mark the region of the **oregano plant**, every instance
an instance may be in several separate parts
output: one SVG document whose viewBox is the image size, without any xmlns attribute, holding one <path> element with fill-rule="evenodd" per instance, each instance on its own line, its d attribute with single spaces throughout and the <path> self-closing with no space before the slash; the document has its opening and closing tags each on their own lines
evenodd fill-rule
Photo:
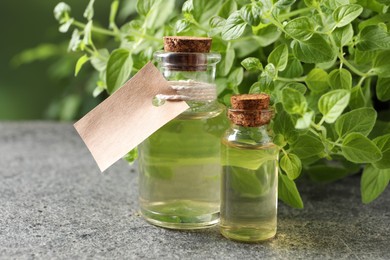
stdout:
<svg viewBox="0 0 390 260">
<path fill-rule="evenodd" d="M 292 207 L 303 208 L 303 203 L 294 181 L 304 173 L 314 182 L 331 182 L 362 171 L 361 184 L 362 201 L 367 204 L 376 198 L 384 191 L 390 180 L 390 127 L 388 102 L 390 98 L 390 34 L 388 30 L 390 21 L 389 0 L 260 0 L 191 0 L 183 1 L 165 0 L 138 0 L 136 4 L 137 14 L 135 18 L 120 25 L 116 24 L 116 14 L 122 3 L 117 0 L 112 1 L 107 28 L 97 26 L 93 20 L 93 0 L 91 0 L 85 9 L 83 22 L 71 16 L 71 7 L 61 2 L 54 8 L 54 15 L 60 24 L 59 31 L 65 33 L 72 30 L 69 51 L 80 52 L 80 57 L 75 67 L 75 75 L 79 73 L 85 63 L 90 62 L 100 76 L 96 84 L 94 97 L 105 91 L 112 93 L 151 59 L 154 51 L 162 48 L 162 35 L 183 35 L 208 36 L 213 38 L 213 50 L 222 53 L 222 61 L 218 66 L 216 82 L 220 101 L 228 105 L 231 95 L 241 93 L 269 93 L 276 113 L 271 128 L 275 143 L 280 147 L 279 176 L 279 198 Z M 97 35 L 104 35 L 112 40 L 99 47 L 94 40 Z M 379 116 L 374 101 L 383 104 Z M 131 161 L 137 156 L 134 151 L 125 158 Z"/>
</svg>

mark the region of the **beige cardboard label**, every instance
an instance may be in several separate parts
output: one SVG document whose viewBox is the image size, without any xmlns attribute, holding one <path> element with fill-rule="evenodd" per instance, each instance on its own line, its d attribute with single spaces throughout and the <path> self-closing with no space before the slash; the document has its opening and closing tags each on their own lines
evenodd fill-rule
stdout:
<svg viewBox="0 0 390 260">
<path fill-rule="evenodd" d="M 101 171 L 105 170 L 165 124 L 186 110 L 188 106 L 184 101 L 168 101 L 161 106 L 157 107 L 152 104 L 152 99 L 158 94 L 174 95 L 175 91 L 172 89 L 156 67 L 152 63 L 148 63 L 132 78 L 128 81 L 118 90 L 73 125 L 83 140 L 93 156 Z"/>
</svg>

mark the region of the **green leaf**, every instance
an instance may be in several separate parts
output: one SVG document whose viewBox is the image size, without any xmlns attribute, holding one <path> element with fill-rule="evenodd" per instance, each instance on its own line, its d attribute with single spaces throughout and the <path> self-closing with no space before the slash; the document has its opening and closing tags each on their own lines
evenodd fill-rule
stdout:
<svg viewBox="0 0 390 260">
<path fill-rule="evenodd" d="M 373 26 L 368 26 L 363 29 L 360 33 L 356 45 L 358 49 L 364 51 L 379 50 L 390 49 L 390 35 L 385 29 L 380 26 L 376 25 L 371 25 Z"/>
<path fill-rule="evenodd" d="M 73 24 L 74 20 L 72 17 L 71 19 L 70 19 L 66 22 L 62 24 L 59 28 L 59 31 L 62 33 L 66 33 L 69 29 L 72 24 Z"/>
<path fill-rule="evenodd" d="M 261 87 L 260 82 L 256 82 L 254 83 L 253 83 L 249 91 L 249 94 L 258 94 L 262 92 L 265 92 L 261 90 Z"/>
<path fill-rule="evenodd" d="M 305 113 L 307 108 L 307 103 L 305 98 L 302 93 L 294 89 L 286 87 L 282 91 L 282 101 L 284 108 L 288 113 L 293 114 L 301 114 L 301 115 Z"/>
<path fill-rule="evenodd" d="M 132 150 L 125 155 L 124 158 L 131 166 L 138 157 L 138 153 L 137 148 L 136 148 Z"/>
<path fill-rule="evenodd" d="M 334 10 L 333 14 L 333 19 L 335 20 L 337 28 L 338 27 L 342 27 L 350 23 L 358 17 L 363 11 L 363 7 L 359 5 L 355 4 L 347 4 L 349 5 L 344 5 L 340 6 Z"/>
<path fill-rule="evenodd" d="M 222 60 L 218 65 L 218 71 L 220 72 L 221 76 L 225 76 L 228 74 L 232 67 L 233 63 L 235 59 L 235 52 L 233 48 L 229 48 L 225 50 L 227 51 L 226 52 Z"/>
<path fill-rule="evenodd" d="M 232 13 L 226 21 L 222 31 L 222 39 L 225 40 L 231 40 L 239 38 L 243 33 L 246 27 L 246 22 L 242 19 L 239 11 L 235 11 L 237 12 Z"/>
<path fill-rule="evenodd" d="M 380 160 L 382 156 L 381 152 L 377 146 L 370 140 L 361 133 L 350 133 L 345 136 L 344 140 L 343 140 L 341 149 L 345 158 L 351 162 L 360 163 L 371 163 Z"/>
<path fill-rule="evenodd" d="M 127 80 L 130 75 L 132 68 L 133 63 L 130 52 L 126 49 L 120 49 L 113 50 L 108 61 L 107 68 L 106 80 L 107 84 L 107 89 L 109 93 L 112 93 L 118 89 Z"/>
<path fill-rule="evenodd" d="M 383 78 L 379 77 L 377 81 L 376 89 L 376 93 L 379 100 L 384 102 L 390 100 L 390 78 Z"/>
<path fill-rule="evenodd" d="M 235 94 L 239 94 L 238 87 L 238 85 L 242 82 L 243 78 L 243 69 L 244 68 L 240 67 L 232 71 L 228 78 L 228 82 L 229 84 L 232 88 Z"/>
<path fill-rule="evenodd" d="M 286 87 L 294 89 L 298 91 L 304 95 L 305 94 L 307 89 L 305 85 L 301 83 L 295 82 L 291 82 L 287 84 Z"/>
<path fill-rule="evenodd" d="M 389 183 L 390 169 L 381 170 L 377 169 L 370 165 L 367 165 L 364 170 L 362 175 L 361 182 L 361 186 L 362 202 L 366 204 L 374 200 L 385 190 Z"/>
<path fill-rule="evenodd" d="M 294 19 L 290 21 L 286 24 L 284 28 L 287 34 L 291 37 L 300 41 L 306 41 L 310 39 L 313 35 L 315 31 L 315 22 L 311 18 L 306 16 L 302 16 Z"/>
<path fill-rule="evenodd" d="M 360 133 L 365 136 L 369 134 L 373 128 L 375 124 L 377 116 L 375 109 L 367 107 L 362 107 L 364 108 L 359 108 L 346 113 L 340 116 L 336 121 L 335 125 L 335 129 L 338 135 L 338 136 L 342 138 L 348 134 L 353 132 Z"/>
<path fill-rule="evenodd" d="M 154 29 L 164 25 L 172 14 L 172 10 L 174 9 L 175 4 L 175 0 L 144 0 L 144 4 L 142 5 L 144 9 L 142 12 L 147 12 L 144 14 L 145 18 L 144 25 L 143 23 L 142 27 L 146 27 L 147 29 L 151 29 L 156 30 Z M 138 9 L 138 4 L 137 7 Z"/>
<path fill-rule="evenodd" d="M 292 56 L 288 59 L 288 62 L 285 70 L 279 73 L 280 76 L 290 78 L 298 77 L 302 75 L 303 73 L 303 67 L 301 63 L 296 57 Z"/>
<path fill-rule="evenodd" d="M 71 10 L 70 6 L 67 4 L 63 2 L 59 2 L 55 7 L 53 12 L 54 14 L 55 19 L 61 23 L 64 23 L 68 17 Z"/>
<path fill-rule="evenodd" d="M 98 96 L 104 91 L 106 87 L 105 84 L 103 87 L 103 82 L 96 82 L 98 83 L 94 90 L 93 89 L 92 95 L 95 99 Z"/>
<path fill-rule="evenodd" d="M 332 89 L 342 89 L 351 90 L 352 86 L 352 76 L 350 72 L 347 70 L 342 68 L 340 69 L 336 69 L 332 71 L 329 75 L 329 83 Z"/>
<path fill-rule="evenodd" d="M 268 62 L 274 64 L 276 69 L 280 71 L 282 71 L 286 68 L 288 60 L 288 50 L 287 45 L 283 44 L 278 46 L 270 53 L 270 54 L 268 57 Z"/>
<path fill-rule="evenodd" d="M 216 15 L 220 9 L 223 1 L 221 0 L 194 0 L 193 3 L 193 10 L 192 12 L 195 19 L 198 23 L 203 24 L 207 24 L 210 18 Z M 172 13 L 173 8 L 171 8 L 169 13 Z M 162 1 L 165 2 L 166 0 Z"/>
<path fill-rule="evenodd" d="M 390 50 L 386 51 L 379 52 L 375 59 L 373 63 L 373 67 L 371 70 L 371 71 L 380 77 L 385 78 L 390 78 Z"/>
<path fill-rule="evenodd" d="M 348 24 L 348 25 L 341 28 L 336 28 L 332 34 L 336 44 L 339 48 L 344 46 L 350 43 L 352 40 L 354 33 L 352 24 Z"/>
<path fill-rule="evenodd" d="M 194 10 L 193 1 L 194 0 L 188 0 L 184 2 L 182 8 L 182 12 L 185 13 L 190 13 Z"/>
<path fill-rule="evenodd" d="M 324 6 L 332 10 L 334 10 L 338 7 L 340 6 L 349 4 L 349 0 L 324 0 L 322 3 Z"/>
<path fill-rule="evenodd" d="M 241 64 L 246 70 L 251 71 L 258 71 L 256 70 L 262 71 L 263 69 L 263 67 L 259 59 L 257 59 L 259 58 L 249 57 L 245 59 L 241 62 Z"/>
<path fill-rule="evenodd" d="M 354 51 L 354 62 L 359 65 L 366 65 L 370 67 L 372 66 L 372 62 L 375 58 L 378 52 L 379 51 L 362 51 L 357 48 Z"/>
<path fill-rule="evenodd" d="M 93 18 L 94 14 L 93 3 L 94 5 L 95 0 L 90 0 L 88 5 L 84 12 L 83 16 L 88 20 L 90 21 Z"/>
<path fill-rule="evenodd" d="M 303 203 L 294 181 L 290 180 L 286 175 L 280 173 L 279 176 L 278 194 L 278 198 L 288 205 L 295 208 L 299 208 L 302 209 L 303 207 Z"/>
<path fill-rule="evenodd" d="M 314 112 L 312 111 L 311 111 L 304 113 L 302 116 L 297 119 L 295 126 L 296 129 L 307 129 L 309 128 L 311 123 L 314 116 Z"/>
<path fill-rule="evenodd" d="M 218 12 L 218 16 L 219 16 L 226 19 L 227 18 L 228 18 L 230 14 L 236 11 L 237 11 L 237 4 L 235 0 L 227 0 L 229 1 L 224 1 L 224 2 L 219 11 Z"/>
<path fill-rule="evenodd" d="M 300 136 L 299 136 L 297 140 L 291 145 L 292 147 L 292 152 L 297 155 L 300 159 L 303 159 L 311 157 L 319 154 L 324 151 L 324 146 L 322 142 L 318 137 L 313 135 L 314 134 L 305 134 Z"/>
<path fill-rule="evenodd" d="M 287 142 L 284 137 L 284 136 L 280 134 L 276 134 L 273 138 L 273 143 L 279 147 L 284 147 L 287 143 Z"/>
<path fill-rule="evenodd" d="M 327 93 L 321 96 L 319 100 L 318 105 L 319 110 L 322 114 L 324 119 L 326 123 L 332 123 L 336 121 L 336 120 L 347 106 L 350 98 L 350 92 L 346 90 L 341 89 L 339 90 L 334 90 Z"/>
<path fill-rule="evenodd" d="M 91 19 L 86 25 L 84 29 L 84 33 L 83 42 L 85 45 L 90 45 L 92 43 L 91 34 L 92 30 L 93 22 Z"/>
<path fill-rule="evenodd" d="M 266 90 L 270 90 L 270 88 L 276 75 L 276 71 L 275 67 L 272 63 L 268 63 L 265 67 L 263 71 L 260 76 L 260 85 Z M 267 91 L 264 92 L 268 93 Z"/>
<path fill-rule="evenodd" d="M 290 180 L 293 180 L 297 178 L 300 174 L 302 169 L 302 165 L 300 160 L 299 157 L 292 153 L 288 153 L 283 155 L 280 161 L 280 166 L 287 175 Z"/>
<path fill-rule="evenodd" d="M 390 134 L 388 134 L 386 135 L 380 136 L 374 139 L 373 141 L 381 151 L 382 153 L 382 159 L 378 161 L 373 164 L 376 168 L 383 169 L 390 169 Z"/>
<path fill-rule="evenodd" d="M 249 4 L 248 4 L 242 7 L 240 11 L 242 19 L 247 23 L 252 26 L 256 26 L 260 23 L 261 19 L 261 8 L 260 3 L 251 2 L 253 3 Z"/>
<path fill-rule="evenodd" d="M 68 51 L 77 51 L 80 47 L 82 40 L 81 42 L 80 36 L 80 32 L 76 29 L 75 28 L 72 34 L 70 42 L 69 41 Z"/>
<path fill-rule="evenodd" d="M 323 0 L 304 0 L 304 3 L 309 7 L 317 7 L 321 4 L 319 3 Z"/>
<path fill-rule="evenodd" d="M 89 58 L 86 54 L 82 56 L 78 59 L 78 60 L 75 67 L 75 76 L 77 76 L 79 72 L 82 67 L 89 59 Z"/>
<path fill-rule="evenodd" d="M 189 30 L 190 28 L 191 23 L 187 20 L 185 19 L 179 19 L 175 24 L 175 29 L 177 33 L 179 33 L 184 32 Z"/>
<path fill-rule="evenodd" d="M 253 37 L 261 47 L 269 46 L 269 45 L 273 43 L 279 39 L 282 33 L 281 32 L 276 26 L 270 23 L 266 25 L 264 25 L 266 26 L 260 29 L 259 29 Z"/>
<path fill-rule="evenodd" d="M 286 9 L 288 8 L 296 2 L 296 0 L 278 0 L 275 4 L 276 7 L 280 9 Z"/>
<path fill-rule="evenodd" d="M 96 70 L 100 72 L 105 71 L 107 67 L 107 63 L 110 55 L 108 50 L 106 49 L 100 49 L 97 51 L 97 55 L 92 56 L 91 59 L 91 64 Z"/>
<path fill-rule="evenodd" d="M 315 68 L 310 71 L 305 80 L 305 81 L 307 85 L 310 90 L 316 93 L 320 93 L 325 91 L 329 89 L 329 78 L 328 74 L 325 70 L 317 68 Z"/>
<path fill-rule="evenodd" d="M 298 137 L 298 134 L 294 127 L 293 120 L 292 122 L 291 116 L 284 111 L 282 110 L 283 111 L 278 111 L 275 116 L 273 123 L 273 130 L 276 135 L 282 135 L 287 142 L 291 144 L 291 143 L 295 142 Z"/>
<path fill-rule="evenodd" d="M 377 2 L 385 5 L 390 5 L 390 0 L 376 0 Z"/>
<path fill-rule="evenodd" d="M 225 25 L 226 20 L 223 18 L 219 16 L 214 16 L 214 17 L 210 19 L 209 24 L 211 28 L 216 28 L 223 27 L 224 23 Z"/>
<path fill-rule="evenodd" d="M 250 36 L 244 41 L 240 40 L 231 42 L 233 47 L 235 48 L 237 55 L 237 57 L 241 58 L 250 56 L 252 55 L 254 51 L 258 50 L 259 46 L 259 45 L 254 37 Z"/>
<path fill-rule="evenodd" d="M 314 34 L 309 40 L 305 41 L 299 41 L 293 40 L 293 52 L 296 57 L 301 61 L 307 63 L 321 63 L 331 61 L 336 55 L 334 50 L 324 38 L 324 37 L 317 34 Z"/>
<path fill-rule="evenodd" d="M 352 88 L 351 92 L 351 96 L 349 104 L 349 106 L 351 109 L 355 109 L 360 108 L 366 106 L 366 102 L 361 86 L 356 86 Z"/>
<path fill-rule="evenodd" d="M 146 16 L 151 9 L 154 3 L 154 1 L 152 0 L 137 0 L 137 11 L 140 15 L 145 16 Z"/>
<path fill-rule="evenodd" d="M 115 24 L 115 20 L 117 13 L 119 5 L 119 0 L 115 0 L 111 3 L 109 19 L 110 27 L 112 27 L 111 25 Z"/>
<path fill-rule="evenodd" d="M 330 183 L 346 177 L 359 171 L 360 169 L 358 165 L 355 165 L 355 167 L 351 167 L 347 168 L 345 167 L 341 167 L 338 165 L 312 165 L 304 172 L 308 174 L 308 175 L 311 180 L 315 182 L 324 183 Z"/>
<path fill-rule="evenodd" d="M 358 28 L 360 31 L 364 29 L 365 27 L 373 25 L 377 25 L 381 23 L 385 23 L 386 24 L 390 22 L 390 13 L 385 13 L 387 14 L 382 14 L 376 15 L 368 19 L 366 19 L 362 21 L 358 24 Z"/>
</svg>

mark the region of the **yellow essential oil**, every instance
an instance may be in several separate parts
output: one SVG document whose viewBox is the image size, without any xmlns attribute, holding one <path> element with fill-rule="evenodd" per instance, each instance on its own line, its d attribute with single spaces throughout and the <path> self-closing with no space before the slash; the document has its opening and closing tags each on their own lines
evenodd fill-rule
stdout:
<svg viewBox="0 0 390 260">
<path fill-rule="evenodd" d="M 247 242 L 256 242 L 265 240 L 275 236 L 277 227 L 277 199 L 278 177 L 278 147 L 273 144 L 267 132 L 267 124 L 270 119 L 270 111 L 256 107 L 251 109 L 253 103 L 249 108 L 229 109 L 229 116 L 232 123 L 231 127 L 226 133 L 222 140 L 221 151 L 221 156 L 223 168 L 221 183 L 221 209 L 220 230 L 222 235 L 230 239 Z M 244 103 L 252 99 L 256 100 L 260 99 L 258 106 L 265 101 L 256 95 L 245 95 Z M 232 105 L 236 104 L 232 100 Z"/>
<path fill-rule="evenodd" d="M 224 236 L 233 239 L 243 241 L 259 241 L 271 238 L 276 234 L 277 212 L 277 185 L 278 181 L 277 174 L 277 160 L 278 148 L 273 145 L 264 146 L 244 145 L 238 145 L 230 142 L 224 141 L 222 145 L 222 154 L 226 159 L 223 166 L 222 183 L 221 212 L 221 231 Z"/>
<path fill-rule="evenodd" d="M 176 229 L 193 229 L 206 228 L 219 222 L 221 169 L 220 160 L 220 139 L 227 127 L 226 121 L 223 115 L 224 107 L 218 104 L 216 86 L 214 82 L 216 69 L 216 64 L 221 60 L 221 54 L 210 52 L 211 38 L 179 36 L 164 37 L 164 51 L 157 51 L 154 56 L 161 72 L 171 87 L 174 94 L 159 93 L 155 98 L 160 99 L 164 98 L 167 102 L 186 101 L 190 108 L 153 134 L 139 146 L 139 198 L 141 215 L 149 222 L 162 227 Z"/>
<path fill-rule="evenodd" d="M 139 148 L 139 162 L 140 166 L 139 187 L 139 198 L 141 212 L 145 219 L 153 224 L 164 227 L 178 229 L 193 229 L 204 228 L 218 223 L 220 207 L 220 178 L 221 174 L 220 155 L 220 139 L 226 128 L 226 122 L 223 115 L 224 109 L 218 104 L 213 111 L 202 113 L 184 113 L 161 128 L 141 144 Z"/>
</svg>

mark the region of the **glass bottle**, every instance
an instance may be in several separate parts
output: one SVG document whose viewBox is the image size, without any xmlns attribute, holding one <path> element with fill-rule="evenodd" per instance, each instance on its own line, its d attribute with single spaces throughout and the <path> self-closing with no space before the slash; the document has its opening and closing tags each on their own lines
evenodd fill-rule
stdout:
<svg viewBox="0 0 390 260">
<path fill-rule="evenodd" d="M 231 97 L 232 108 L 227 111 L 232 126 L 226 132 L 222 140 L 221 160 L 223 165 L 221 195 L 221 209 L 220 230 L 222 235 L 230 239 L 247 242 L 255 242 L 265 240 L 275 236 L 277 224 L 277 196 L 278 174 L 278 149 L 273 143 L 267 131 L 267 126 L 272 116 L 272 112 L 268 109 L 269 103 L 269 96 L 264 94 L 254 94 L 250 95 L 240 95 Z"/>
<path fill-rule="evenodd" d="M 161 227 L 176 229 L 198 229 L 214 225 L 219 222 L 220 200 L 220 177 L 221 173 L 220 158 L 220 139 L 227 127 L 227 123 L 224 119 L 224 107 L 217 102 L 215 79 L 216 65 L 220 60 L 220 54 L 203 52 L 202 47 L 197 48 L 197 44 L 206 38 L 172 37 L 165 37 L 165 51 L 155 52 L 155 59 L 161 72 L 178 94 L 173 99 L 185 100 L 190 108 L 155 132 L 139 146 L 139 200 L 141 213 L 148 222 Z M 173 51 L 166 47 L 172 39 L 183 43 L 183 46 L 176 46 Z"/>
</svg>

